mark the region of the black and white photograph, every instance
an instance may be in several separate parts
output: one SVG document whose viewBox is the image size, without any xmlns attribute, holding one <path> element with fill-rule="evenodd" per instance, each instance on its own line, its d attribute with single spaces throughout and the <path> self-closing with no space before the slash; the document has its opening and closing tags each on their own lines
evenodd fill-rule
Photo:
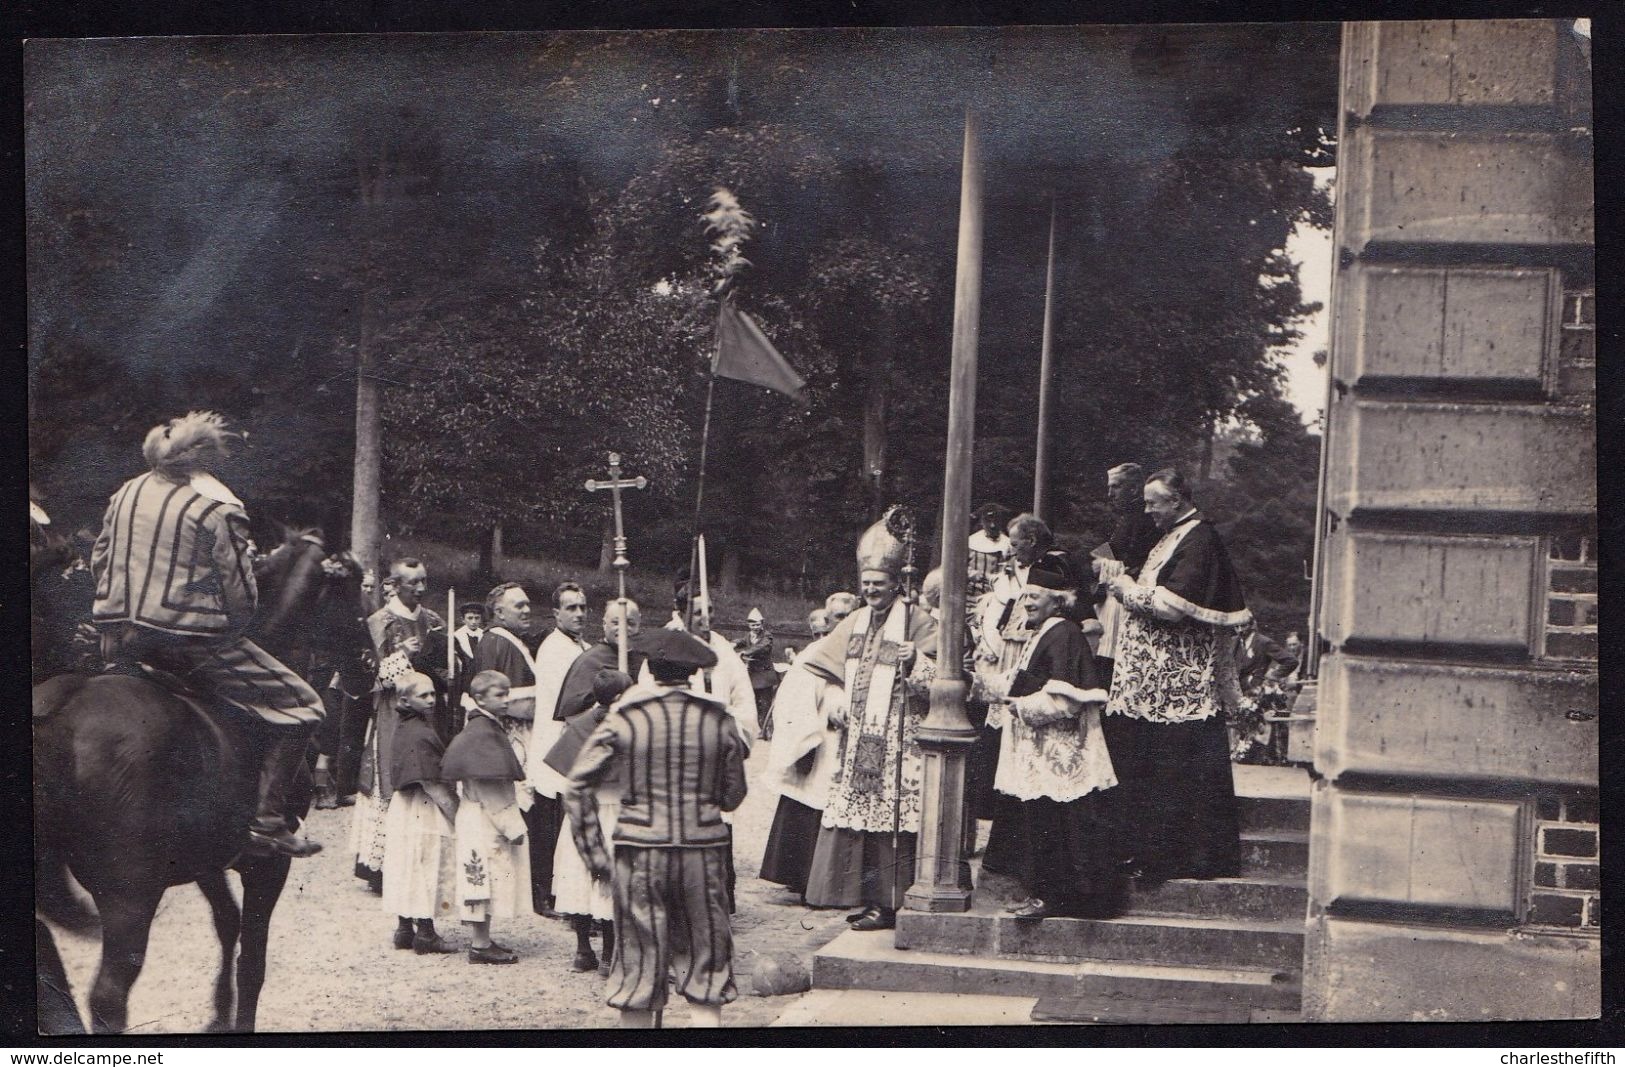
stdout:
<svg viewBox="0 0 1625 1067">
<path fill-rule="evenodd" d="M 1596 279 L 1591 20 L 1571 17 L 1347 22 L 1243 22 L 33 37 L 22 44 L 35 987 L 38 1035 L 344 1034 L 809 1027 L 1225 1026 L 1229 1043 L 1296 1024 L 1595 1020 L 1603 1013 L 1599 761 Z"/>
</svg>

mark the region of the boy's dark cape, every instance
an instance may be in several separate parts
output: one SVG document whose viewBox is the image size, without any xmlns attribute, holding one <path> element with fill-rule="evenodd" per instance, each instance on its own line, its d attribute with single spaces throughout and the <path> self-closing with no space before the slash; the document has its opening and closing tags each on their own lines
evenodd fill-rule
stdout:
<svg viewBox="0 0 1625 1067">
<path fill-rule="evenodd" d="M 447 749 L 429 719 L 417 715 L 407 716 L 403 715 L 395 732 L 392 744 L 390 769 L 395 788 L 399 789 L 410 785 L 444 781 L 443 757 Z"/>
<path fill-rule="evenodd" d="M 596 705 L 566 719 L 561 736 L 544 758 L 546 765 L 567 778 L 581 750 L 607 714 L 607 709 L 600 705 Z"/>
<path fill-rule="evenodd" d="M 525 774 L 502 728 L 487 716 L 472 712 L 465 726 L 447 749 L 442 764 L 442 777 L 448 781 L 467 781 L 479 779 L 490 779 L 516 781 L 524 779 Z"/>
</svg>

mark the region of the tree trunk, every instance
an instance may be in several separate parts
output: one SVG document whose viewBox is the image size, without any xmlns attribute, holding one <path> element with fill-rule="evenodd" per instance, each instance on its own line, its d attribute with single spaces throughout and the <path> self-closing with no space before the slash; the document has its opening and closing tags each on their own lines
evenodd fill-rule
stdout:
<svg viewBox="0 0 1625 1067">
<path fill-rule="evenodd" d="M 717 585 L 720 592 L 730 595 L 736 594 L 739 589 L 739 580 L 741 565 L 740 554 L 736 548 L 730 545 L 724 549 Z"/>
<path fill-rule="evenodd" d="M 490 535 L 490 548 L 491 564 L 493 572 L 499 572 L 504 565 L 503 526 L 498 522 L 492 525 Z"/>
<path fill-rule="evenodd" d="M 863 444 L 863 477 L 869 492 L 871 513 L 876 513 L 885 506 L 885 480 L 887 457 L 887 437 L 886 420 L 890 387 L 889 375 L 884 368 L 878 368 L 871 378 L 864 399 Z"/>
<path fill-rule="evenodd" d="M 600 555 L 597 569 L 601 573 L 609 573 L 613 572 L 614 548 L 614 525 L 612 515 L 606 515 L 601 522 L 601 532 Z"/>
<path fill-rule="evenodd" d="M 478 553 L 478 574 L 481 579 L 494 578 L 495 572 L 494 560 L 492 556 L 492 543 L 489 530 L 484 530 L 479 540 Z"/>
<path fill-rule="evenodd" d="M 381 539 L 379 517 L 381 453 L 381 411 L 378 381 L 374 376 L 365 323 L 366 303 L 364 298 L 362 329 L 358 352 L 352 520 L 351 525 L 351 549 L 364 570 L 377 571 Z"/>
</svg>

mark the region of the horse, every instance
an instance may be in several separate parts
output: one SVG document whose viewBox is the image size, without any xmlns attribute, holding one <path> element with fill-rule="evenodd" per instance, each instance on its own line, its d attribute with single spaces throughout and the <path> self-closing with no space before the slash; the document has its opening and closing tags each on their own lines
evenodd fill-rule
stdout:
<svg viewBox="0 0 1625 1067">
<path fill-rule="evenodd" d="M 290 873 L 289 857 L 246 852 L 248 823 L 254 811 L 266 727 L 224 717 L 140 672 L 58 676 L 34 688 L 35 780 L 37 910 L 45 918 L 74 926 L 69 871 L 89 893 L 100 917 L 102 954 L 90 996 L 91 1026 L 95 1033 L 118 1033 L 126 1028 L 129 993 L 143 966 L 150 930 L 160 900 L 169 887 L 197 883 L 210 908 L 221 951 L 209 1031 L 253 1031 L 264 978 L 270 919 Z M 321 614 L 330 598 L 359 600 L 359 566 L 322 567 L 326 548 L 306 530 L 255 566 L 266 589 L 259 619 L 284 623 L 270 640 Z M 41 946 L 41 1028 L 47 1032 L 73 1032 L 80 1021 L 67 990 L 49 929 L 36 922 Z M 309 807 L 308 781 L 301 797 L 290 797 L 294 814 L 303 819 Z M 226 870 L 237 869 L 243 886 L 240 906 L 229 886 Z M 264 623 L 256 622 L 249 634 L 257 639 Z"/>
</svg>

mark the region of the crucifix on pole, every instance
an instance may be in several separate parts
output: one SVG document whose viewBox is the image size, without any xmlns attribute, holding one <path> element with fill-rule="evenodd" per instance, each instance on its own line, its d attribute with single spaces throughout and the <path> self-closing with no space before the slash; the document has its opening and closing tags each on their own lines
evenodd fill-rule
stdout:
<svg viewBox="0 0 1625 1067">
<path fill-rule="evenodd" d="M 612 564 L 617 574 L 618 586 L 618 669 L 623 673 L 628 673 L 627 614 L 626 573 L 629 563 L 626 553 L 627 542 L 624 532 L 621 493 L 623 489 L 645 489 L 649 483 L 645 477 L 621 478 L 621 455 L 612 451 L 609 455 L 609 478 L 605 480 L 590 479 L 585 482 L 586 491 L 609 490 L 612 495 L 615 528 L 614 539 L 615 554 Z"/>
</svg>

